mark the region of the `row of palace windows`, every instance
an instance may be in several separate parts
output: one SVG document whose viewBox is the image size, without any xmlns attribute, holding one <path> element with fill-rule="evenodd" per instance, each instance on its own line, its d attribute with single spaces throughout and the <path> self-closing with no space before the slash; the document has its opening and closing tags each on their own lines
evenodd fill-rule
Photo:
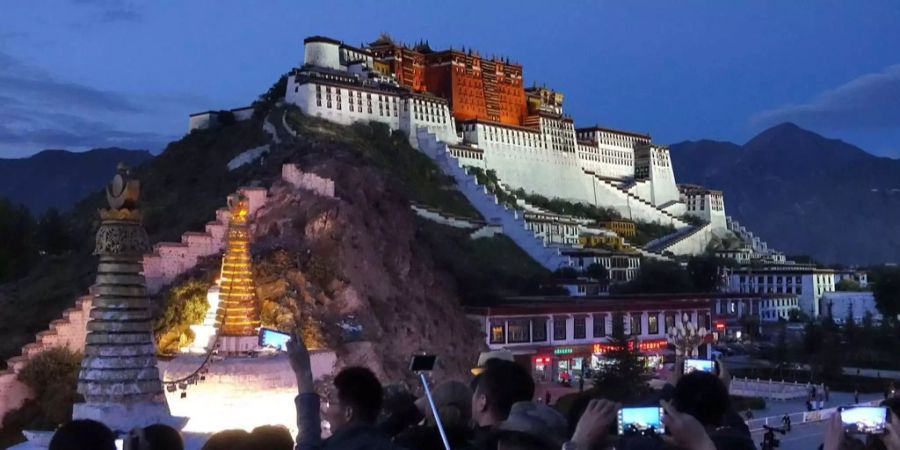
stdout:
<svg viewBox="0 0 900 450">
<path fill-rule="evenodd" d="M 494 320 L 490 321 L 490 344 L 512 344 L 548 341 L 547 318 L 521 318 Z M 591 333 L 593 338 L 600 338 L 607 337 L 611 332 L 607 325 L 609 314 L 594 314 L 591 326 Z M 568 317 L 554 317 L 550 322 L 552 326 L 552 341 L 564 341 L 570 339 L 567 325 Z M 643 334 L 643 323 L 641 314 L 623 316 L 623 326 L 628 334 L 635 336 Z M 571 339 L 587 339 L 587 315 L 573 316 L 573 322 Z M 648 314 L 647 319 L 647 335 L 660 335 L 659 314 Z M 665 324 L 662 333 L 675 326 L 676 313 L 666 313 L 665 318 Z M 710 319 L 708 315 L 702 314 L 698 317 L 700 327 L 709 328 Z"/>
</svg>

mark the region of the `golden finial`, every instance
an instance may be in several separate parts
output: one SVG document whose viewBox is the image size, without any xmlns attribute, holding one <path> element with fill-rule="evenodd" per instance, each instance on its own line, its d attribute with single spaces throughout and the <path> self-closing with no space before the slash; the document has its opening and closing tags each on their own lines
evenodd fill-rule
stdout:
<svg viewBox="0 0 900 450">
<path fill-rule="evenodd" d="M 117 167 L 117 173 L 106 187 L 106 197 L 109 205 L 109 209 L 100 209 L 101 220 L 123 220 L 140 221 L 141 215 L 138 209 L 138 203 L 140 187 L 140 180 L 131 179 L 130 170 L 124 163 L 120 162 Z"/>
</svg>

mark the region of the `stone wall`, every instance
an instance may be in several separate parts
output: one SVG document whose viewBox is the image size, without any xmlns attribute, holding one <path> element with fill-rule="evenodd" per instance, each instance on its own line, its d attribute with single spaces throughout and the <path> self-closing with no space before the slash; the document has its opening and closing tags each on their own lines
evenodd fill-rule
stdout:
<svg viewBox="0 0 900 450">
<path fill-rule="evenodd" d="M 546 246 L 543 241 L 527 228 L 523 214 L 518 210 L 509 208 L 498 201 L 497 197 L 489 192 L 486 187 L 478 184 L 475 177 L 466 172 L 461 166 L 457 158 L 449 152 L 447 144 L 440 141 L 424 127 L 417 130 L 417 140 L 419 144 L 419 150 L 434 160 L 443 173 L 453 177 L 459 190 L 485 219 L 487 224 L 501 227 L 504 234 L 514 241 L 525 253 L 548 270 L 553 270 L 567 265 L 567 261 L 556 248 Z"/>
<path fill-rule="evenodd" d="M 306 173 L 300 170 L 296 164 L 284 164 L 282 168 L 282 179 L 295 187 L 299 189 L 303 189 L 312 191 L 322 196 L 335 197 L 334 193 L 335 189 L 333 180 L 327 179 L 319 176 L 313 173 Z"/>
<path fill-rule="evenodd" d="M 24 346 L 20 355 L 7 360 L 8 368 L 0 372 L 0 426 L 2 426 L 2 420 L 6 413 L 21 406 L 25 400 L 33 395 L 30 389 L 16 378 L 18 374 L 31 358 L 47 349 L 55 347 L 68 347 L 75 351 L 83 351 L 86 332 L 86 327 L 92 302 L 92 296 L 88 295 L 77 299 L 73 307 L 66 309 L 63 313 L 61 319 L 53 320 L 47 330 L 38 333 L 34 342 Z"/>
</svg>

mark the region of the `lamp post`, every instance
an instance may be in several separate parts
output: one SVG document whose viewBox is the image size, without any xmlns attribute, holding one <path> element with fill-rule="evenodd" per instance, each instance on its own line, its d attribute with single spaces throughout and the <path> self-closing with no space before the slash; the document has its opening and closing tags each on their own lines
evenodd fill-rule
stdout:
<svg viewBox="0 0 900 450">
<path fill-rule="evenodd" d="M 675 325 L 667 331 L 667 342 L 675 346 L 676 357 L 698 357 L 698 347 L 703 344 L 710 333 L 708 329 L 696 326 L 691 321 L 689 316 L 685 312 L 680 321 L 676 321 Z"/>
</svg>

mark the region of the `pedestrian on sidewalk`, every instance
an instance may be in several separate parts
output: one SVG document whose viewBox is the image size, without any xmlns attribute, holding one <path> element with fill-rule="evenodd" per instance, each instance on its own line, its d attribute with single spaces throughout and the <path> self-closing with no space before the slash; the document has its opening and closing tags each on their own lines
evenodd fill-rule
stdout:
<svg viewBox="0 0 900 450">
<path fill-rule="evenodd" d="M 829 401 L 830 399 L 830 390 L 827 385 L 823 385 L 823 389 L 825 398 L 825 401 Z"/>
<path fill-rule="evenodd" d="M 854 392 L 854 404 L 859 404 L 860 400 L 859 399 L 859 388 L 857 387 Z"/>
<path fill-rule="evenodd" d="M 584 377 L 582 376 L 583 377 L 579 377 L 579 392 L 583 392 L 584 390 Z"/>
<path fill-rule="evenodd" d="M 544 399 L 544 403 L 549 406 L 550 406 L 551 402 L 551 395 L 549 390 L 548 389 L 545 393 Z"/>
</svg>

